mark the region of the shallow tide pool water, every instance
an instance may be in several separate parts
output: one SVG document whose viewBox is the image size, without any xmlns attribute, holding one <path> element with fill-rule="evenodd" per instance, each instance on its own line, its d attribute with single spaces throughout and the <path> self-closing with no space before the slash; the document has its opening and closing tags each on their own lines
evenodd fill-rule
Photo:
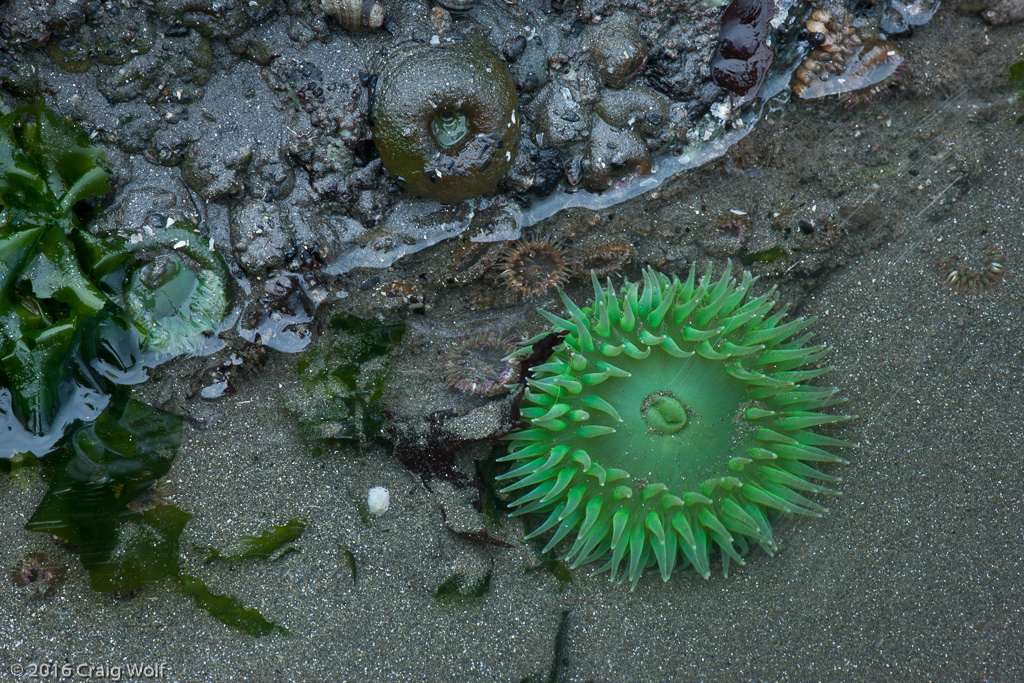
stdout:
<svg viewBox="0 0 1024 683">
<path fill-rule="evenodd" d="M 300 354 L 269 350 L 217 400 L 203 399 L 193 378 L 203 372 L 203 359 L 181 359 L 152 370 L 152 380 L 135 386 L 132 397 L 184 415 L 183 440 L 168 477 L 176 481 L 173 504 L 192 515 L 180 537 L 180 572 L 202 580 L 212 593 L 231 595 L 284 629 L 256 638 L 216 620 L 168 577 L 129 592 L 95 592 L 74 552 L 24 528 L 48 488 L 32 471 L 0 478 L 0 566 L 5 574 L 29 553 L 42 552 L 67 574 L 64 583 L 42 599 L 3 579 L 0 594 L 0 680 L 320 681 L 1007 681 L 1024 679 L 1021 530 L 1024 381 L 1024 125 L 1014 124 L 1023 106 L 1006 86 L 1009 67 L 1024 48 L 1024 23 L 993 26 L 944 4 L 930 22 L 898 42 L 907 65 L 899 87 L 849 111 L 834 98 L 780 103 L 719 159 L 667 179 L 660 186 L 614 206 L 558 212 L 542 225 L 572 244 L 629 243 L 636 255 L 621 273 L 635 281 L 644 265 L 684 274 L 693 260 L 703 273 L 711 227 L 732 210 L 794 231 L 826 214 L 837 220 L 838 243 L 779 269 L 756 259 L 748 265 L 802 316 L 816 316 L 815 342 L 832 346 L 825 383 L 839 387 L 855 420 L 832 426 L 828 434 L 855 444 L 829 472 L 841 478 L 822 518 L 791 517 L 775 524 L 776 556 L 755 549 L 724 578 L 717 564 L 708 579 L 679 571 L 666 582 L 649 570 L 633 590 L 583 566 L 567 574 L 527 541 L 522 518 L 482 515 L 475 461 L 493 458 L 492 443 L 433 454 L 443 460 L 414 468 L 377 446 L 358 448 L 306 440 L 284 398 L 298 390 Z M 460 287 L 437 285 L 433 274 L 459 250 L 451 238 L 406 255 L 386 269 L 356 268 L 331 281 L 335 293 L 308 328 L 315 341 L 329 310 L 406 325 L 394 346 L 381 400 L 392 419 L 428 433 L 427 420 L 470 415 L 467 433 L 488 420 L 489 399 L 462 396 L 443 384 L 444 346 L 464 334 L 490 327 L 533 337 L 549 326 L 536 307 L 562 315 L 562 303 L 552 290 L 531 301 L 513 297 L 491 280 Z M 208 560 L 209 551 L 294 519 L 305 519 L 305 531 L 280 558 Z M 975 292 L 949 286 L 947 262 L 981 263 L 998 246 L 1005 271 L 1000 285 Z M 411 282 L 424 307 L 398 311 L 384 287 Z M 590 296 L 590 281 L 572 277 L 563 289 L 577 303 Z M 74 111 L 76 93 L 46 92 L 48 102 Z M 204 218 L 214 226 L 227 210 L 211 201 Z M 239 117 L 244 134 L 260 124 L 252 113 Z M 462 594 L 444 600 L 455 576 Z M 256 292 L 267 283 L 251 276 L 247 284 Z M 153 667 L 130 676 L 128 666 Z"/>
</svg>

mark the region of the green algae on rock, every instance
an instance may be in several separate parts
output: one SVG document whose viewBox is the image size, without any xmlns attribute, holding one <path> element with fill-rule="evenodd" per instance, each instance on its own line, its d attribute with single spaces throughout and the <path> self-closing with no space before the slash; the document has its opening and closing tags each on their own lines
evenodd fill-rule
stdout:
<svg viewBox="0 0 1024 683">
<path fill-rule="evenodd" d="M 298 366 L 300 386 L 285 397 L 285 406 L 297 416 L 300 427 L 306 438 L 336 440 L 361 444 L 384 439 L 384 421 L 376 403 L 383 394 L 390 369 L 390 355 L 405 334 L 405 324 L 387 325 L 340 312 L 331 319 L 332 334 L 324 334 L 317 345 L 300 360 Z"/>
<path fill-rule="evenodd" d="M 436 45 L 418 45 L 398 49 L 383 62 L 376 83 L 371 114 L 374 143 L 387 172 L 412 194 L 444 203 L 456 203 L 494 190 L 514 162 L 519 148 L 520 122 L 515 84 L 504 62 L 481 41 L 469 39 L 460 41 L 443 41 Z"/>
<path fill-rule="evenodd" d="M 819 515 L 827 509 L 804 494 L 835 494 L 834 490 L 813 482 L 837 479 L 816 469 L 817 463 L 844 462 L 822 447 L 852 444 L 814 432 L 814 428 L 851 418 L 818 411 L 841 402 L 834 388 L 813 386 L 807 382 L 828 372 L 828 367 L 807 367 L 828 353 L 825 346 L 806 346 L 811 334 L 801 334 L 814 320 L 785 318 L 785 307 L 775 313 L 775 291 L 755 297 L 749 272 L 738 282 L 726 271 L 716 283 L 709 270 L 698 279 L 692 267 L 685 281 L 647 269 L 641 283 L 624 284 L 621 293 L 593 278 L 595 300 L 582 309 L 563 295 L 568 320 L 540 311 L 565 338 L 545 363 L 534 367 L 522 401 L 521 414 L 530 426 L 509 435 L 510 453 L 501 459 L 516 465 L 499 479 L 512 481 L 503 491 L 520 491 L 515 514 L 541 513 L 549 516 L 528 538 L 555 529 L 546 551 L 572 533 L 576 538 L 566 556 L 573 568 L 598 560 L 614 580 L 626 560 L 621 580 L 629 579 L 635 586 L 646 568 L 656 565 L 665 581 L 675 569 L 691 567 L 706 578 L 710 575 L 709 551 L 719 548 L 727 575 L 730 560 L 740 563 L 752 543 L 772 554 L 777 548 L 771 521 L 779 514 Z"/>
</svg>

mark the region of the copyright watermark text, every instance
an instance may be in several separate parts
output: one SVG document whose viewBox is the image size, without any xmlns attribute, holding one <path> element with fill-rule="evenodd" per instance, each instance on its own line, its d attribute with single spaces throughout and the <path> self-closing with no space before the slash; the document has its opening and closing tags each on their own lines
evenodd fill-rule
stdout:
<svg viewBox="0 0 1024 683">
<path fill-rule="evenodd" d="M 86 680 L 117 681 L 126 680 L 130 678 L 161 679 L 170 675 L 171 669 L 169 665 L 163 662 L 155 664 L 140 663 L 136 664 L 125 664 L 85 663 L 77 664 L 57 662 L 31 662 L 26 664 L 16 663 L 7 666 L 8 671 L 17 679 L 32 680 Z"/>
</svg>

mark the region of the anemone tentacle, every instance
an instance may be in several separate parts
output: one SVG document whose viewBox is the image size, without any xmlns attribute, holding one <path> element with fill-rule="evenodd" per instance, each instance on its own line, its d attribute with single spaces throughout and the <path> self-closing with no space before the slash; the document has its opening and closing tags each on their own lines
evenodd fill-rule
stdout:
<svg viewBox="0 0 1024 683">
<path fill-rule="evenodd" d="M 641 282 L 603 285 L 593 275 L 594 299 L 582 309 L 562 293 L 566 317 L 540 311 L 564 339 L 545 363 L 534 367 L 522 400 L 521 414 L 530 426 L 508 435 L 509 453 L 500 460 L 514 464 L 501 478 L 519 497 L 511 503 L 517 514 L 540 513 L 548 516 L 529 536 L 555 530 L 547 550 L 567 538 L 573 541 L 565 557 L 572 567 L 606 559 L 597 571 L 635 586 L 646 568 L 656 566 L 666 582 L 674 570 L 690 568 L 708 579 L 712 552 L 717 548 L 727 576 L 730 561 L 740 563 L 753 544 L 771 554 L 778 549 L 771 522 L 779 514 L 821 515 L 828 509 L 808 496 L 836 495 L 827 484 L 839 479 L 818 469 L 820 463 L 846 462 L 822 447 L 853 445 L 813 430 L 852 418 L 822 411 L 843 402 L 834 389 L 806 383 L 831 369 L 812 366 L 829 351 L 825 345 L 809 345 L 811 319 L 787 319 L 785 306 L 777 310 L 776 291 L 755 297 L 751 291 L 756 279 L 746 273 L 737 281 L 728 270 L 715 280 L 710 266 L 701 278 L 692 267 L 685 280 L 646 269 Z"/>
</svg>

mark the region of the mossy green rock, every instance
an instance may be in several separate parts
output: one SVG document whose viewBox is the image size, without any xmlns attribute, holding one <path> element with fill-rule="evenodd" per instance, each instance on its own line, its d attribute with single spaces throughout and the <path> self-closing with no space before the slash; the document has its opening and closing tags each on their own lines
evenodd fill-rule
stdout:
<svg viewBox="0 0 1024 683">
<path fill-rule="evenodd" d="M 372 129 L 377 150 L 388 173 L 412 194 L 446 203 L 456 203 L 494 190 L 515 160 L 519 147 L 520 118 L 514 82 L 504 62 L 481 41 L 465 40 L 431 45 L 419 45 L 399 50 L 388 57 L 381 66 L 374 94 Z"/>
</svg>

